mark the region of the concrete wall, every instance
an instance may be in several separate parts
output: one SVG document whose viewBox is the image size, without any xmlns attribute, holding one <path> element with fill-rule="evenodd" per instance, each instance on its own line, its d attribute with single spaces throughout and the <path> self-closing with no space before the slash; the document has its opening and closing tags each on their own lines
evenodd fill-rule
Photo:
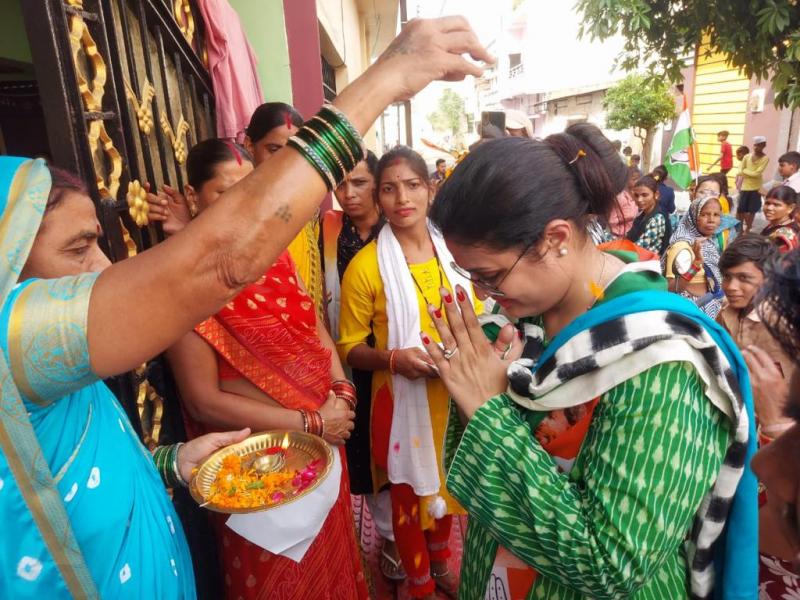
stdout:
<svg viewBox="0 0 800 600">
<path fill-rule="evenodd" d="M 292 104 L 293 100 L 289 54 L 284 15 L 283 0 L 229 0 L 231 5 L 238 13 L 250 43 L 258 60 L 258 73 L 265 101 L 280 101 Z"/>
<path fill-rule="evenodd" d="M 335 68 L 337 89 L 340 90 L 361 73 L 367 67 L 366 56 L 366 44 L 364 23 L 359 14 L 356 0 L 316 0 L 317 13 L 320 29 L 321 52 L 325 59 Z"/>
</svg>

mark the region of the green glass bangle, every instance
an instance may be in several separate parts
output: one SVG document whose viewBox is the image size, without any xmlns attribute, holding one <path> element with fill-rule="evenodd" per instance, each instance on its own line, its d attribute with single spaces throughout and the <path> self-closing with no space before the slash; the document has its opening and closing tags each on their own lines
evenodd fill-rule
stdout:
<svg viewBox="0 0 800 600">
<path fill-rule="evenodd" d="M 306 125 L 310 127 L 322 135 L 337 151 L 344 162 L 346 162 L 345 167 L 348 172 L 354 168 L 357 162 L 350 148 L 347 143 L 330 123 L 320 116 L 316 115 Z"/>
<path fill-rule="evenodd" d="M 350 122 L 346 115 L 339 110 L 334 106 L 330 104 L 326 104 L 322 108 L 320 112 L 325 112 L 331 115 L 335 124 L 342 126 L 347 134 L 346 137 L 348 137 L 359 147 L 363 146 L 363 140 L 360 134 Z"/>
<path fill-rule="evenodd" d="M 335 189 L 338 180 L 337 177 L 339 170 L 334 161 L 328 156 L 326 151 L 306 132 L 301 129 L 296 136 L 297 141 L 302 143 L 307 155 L 311 157 L 314 161 L 323 166 L 329 181 Z"/>
<path fill-rule="evenodd" d="M 330 122 L 339 135 L 348 143 L 356 159 L 356 163 L 363 159 L 365 154 L 363 140 L 358 132 L 352 125 L 343 113 L 331 105 L 325 105 L 320 111 L 320 115 Z"/>
<path fill-rule="evenodd" d="M 338 155 L 330 145 L 326 143 L 316 131 L 307 125 L 304 125 L 298 132 L 298 136 L 307 143 L 328 166 L 336 181 L 341 181 L 346 173 L 344 165 Z"/>
<path fill-rule="evenodd" d="M 317 144 L 321 144 L 325 151 L 327 152 L 329 159 L 333 160 L 335 165 L 338 167 L 340 176 L 336 177 L 337 181 L 342 180 L 348 171 L 339 154 L 323 136 L 307 123 L 302 129 L 310 135 L 311 135 Z"/>
<path fill-rule="evenodd" d="M 302 140 L 322 161 L 326 165 L 327 169 L 331 174 L 335 182 L 342 181 L 346 173 L 341 162 L 334 154 L 332 150 L 323 143 L 315 132 L 304 125 L 298 132 L 296 137 Z"/>
<path fill-rule="evenodd" d="M 288 140 L 287 144 L 291 146 L 303 156 L 321 176 L 329 192 L 336 188 L 336 181 L 330 171 L 322 160 L 303 140 L 296 136 L 294 136 Z"/>
</svg>

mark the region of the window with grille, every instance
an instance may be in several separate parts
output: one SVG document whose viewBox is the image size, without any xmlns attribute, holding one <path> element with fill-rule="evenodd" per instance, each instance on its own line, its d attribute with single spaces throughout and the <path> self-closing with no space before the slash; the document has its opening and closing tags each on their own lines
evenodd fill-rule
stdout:
<svg viewBox="0 0 800 600">
<path fill-rule="evenodd" d="M 323 88 L 324 98 L 326 102 L 332 102 L 335 98 L 337 94 L 336 85 L 336 79 L 335 70 L 329 62 L 322 55 L 321 59 Z"/>
</svg>

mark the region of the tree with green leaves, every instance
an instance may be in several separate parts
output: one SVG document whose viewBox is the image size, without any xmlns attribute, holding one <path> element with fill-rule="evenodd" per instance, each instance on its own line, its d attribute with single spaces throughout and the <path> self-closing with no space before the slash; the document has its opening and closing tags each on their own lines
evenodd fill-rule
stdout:
<svg viewBox="0 0 800 600">
<path fill-rule="evenodd" d="M 746 76 L 771 81 L 777 107 L 800 108 L 800 1 L 791 0 L 578 0 L 576 7 L 582 16 L 581 35 L 602 41 L 620 33 L 626 41 L 619 59 L 620 65 L 629 72 L 643 65 L 653 74 L 665 76 L 672 82 L 680 81 L 685 57 L 693 55 L 705 32 L 709 37 L 709 50 L 726 55 L 730 64 L 741 69 Z"/>
<path fill-rule="evenodd" d="M 603 105 L 607 112 L 606 125 L 609 129 L 619 130 L 631 128 L 642 143 L 642 167 L 648 172 L 653 138 L 657 126 L 672 119 L 675 114 L 675 100 L 667 85 L 660 80 L 642 75 L 632 73 L 613 87 L 608 89 L 603 101 Z"/>
<path fill-rule="evenodd" d="M 461 137 L 465 130 L 465 103 L 463 98 L 450 88 L 445 88 L 438 101 L 438 107 L 436 111 L 428 115 L 428 119 L 435 131 L 450 134 L 452 143 L 457 143 L 461 141 Z"/>
</svg>

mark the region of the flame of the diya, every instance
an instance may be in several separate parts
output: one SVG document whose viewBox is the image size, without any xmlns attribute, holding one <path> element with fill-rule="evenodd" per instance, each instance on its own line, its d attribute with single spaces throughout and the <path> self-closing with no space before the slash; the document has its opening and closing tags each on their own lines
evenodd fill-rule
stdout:
<svg viewBox="0 0 800 600">
<path fill-rule="evenodd" d="M 288 431 L 284 436 L 281 446 L 282 449 L 285 450 L 289 447 L 289 436 Z"/>
</svg>

